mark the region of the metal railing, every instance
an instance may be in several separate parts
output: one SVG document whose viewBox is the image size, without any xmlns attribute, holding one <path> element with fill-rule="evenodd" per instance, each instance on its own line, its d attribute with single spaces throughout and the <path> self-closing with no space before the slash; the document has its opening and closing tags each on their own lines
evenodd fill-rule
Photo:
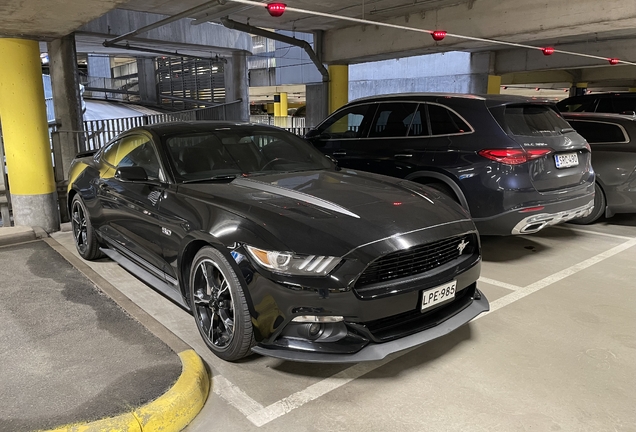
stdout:
<svg viewBox="0 0 636 432">
<path fill-rule="evenodd" d="M 178 112 L 111 119 L 97 120 L 90 120 L 84 121 L 84 131 L 56 131 L 62 133 L 83 134 L 84 147 L 80 151 L 99 149 L 119 134 L 125 131 L 139 126 L 163 123 L 183 121 L 212 120 L 222 120 L 239 118 L 240 114 L 240 101 L 236 101 L 228 103 L 216 105 L 216 106 L 193 110 Z"/>
<path fill-rule="evenodd" d="M 301 117 L 285 116 L 277 117 L 266 115 L 250 115 L 250 121 L 251 123 L 271 125 L 287 129 L 306 128 L 305 117 Z"/>
</svg>

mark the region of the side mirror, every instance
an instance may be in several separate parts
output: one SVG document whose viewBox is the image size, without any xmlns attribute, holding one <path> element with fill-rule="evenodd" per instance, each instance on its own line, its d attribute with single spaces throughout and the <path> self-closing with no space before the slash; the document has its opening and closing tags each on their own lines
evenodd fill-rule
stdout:
<svg viewBox="0 0 636 432">
<path fill-rule="evenodd" d="M 305 134 L 305 138 L 308 139 L 310 139 L 318 137 L 320 134 L 317 129 L 313 128 L 312 128 Z"/>
<path fill-rule="evenodd" d="M 148 177 L 146 171 L 141 167 L 136 166 L 134 167 L 121 167 L 116 170 L 115 177 L 117 179 L 126 182 L 144 182 L 148 181 Z"/>
<path fill-rule="evenodd" d="M 332 162 L 335 166 L 336 171 L 340 171 L 341 169 L 341 167 L 339 167 L 337 159 L 330 155 L 326 154 L 324 156 Z"/>
</svg>

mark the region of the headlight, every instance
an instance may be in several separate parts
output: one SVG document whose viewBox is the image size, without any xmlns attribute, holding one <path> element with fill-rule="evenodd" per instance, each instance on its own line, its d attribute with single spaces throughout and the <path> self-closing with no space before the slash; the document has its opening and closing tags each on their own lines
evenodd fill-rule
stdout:
<svg viewBox="0 0 636 432">
<path fill-rule="evenodd" d="M 309 276 L 325 276 L 338 265 L 341 259 L 336 257 L 311 255 L 307 256 L 296 255 L 288 252 L 267 251 L 250 246 L 246 246 L 249 253 L 257 262 L 260 265 L 274 272 L 283 274 Z"/>
</svg>

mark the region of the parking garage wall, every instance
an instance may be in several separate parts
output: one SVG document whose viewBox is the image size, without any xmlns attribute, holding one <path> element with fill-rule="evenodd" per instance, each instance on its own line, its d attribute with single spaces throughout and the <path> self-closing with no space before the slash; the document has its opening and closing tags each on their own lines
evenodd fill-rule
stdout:
<svg viewBox="0 0 636 432">
<path fill-rule="evenodd" d="M 349 100 L 354 100 L 359 98 L 384 94 L 416 92 L 486 93 L 487 87 L 487 79 L 489 63 L 488 53 L 473 54 L 465 52 L 448 52 L 413 57 L 350 65 L 349 70 Z"/>
</svg>

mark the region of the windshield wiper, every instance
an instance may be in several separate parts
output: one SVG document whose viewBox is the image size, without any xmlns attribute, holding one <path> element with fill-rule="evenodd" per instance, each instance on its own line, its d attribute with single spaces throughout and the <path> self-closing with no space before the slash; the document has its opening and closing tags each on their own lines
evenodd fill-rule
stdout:
<svg viewBox="0 0 636 432">
<path fill-rule="evenodd" d="M 206 178 L 187 180 L 183 181 L 182 184 L 197 183 L 212 181 L 227 180 L 232 180 L 238 177 L 238 174 L 227 174 L 223 175 L 219 175 Z"/>
</svg>

